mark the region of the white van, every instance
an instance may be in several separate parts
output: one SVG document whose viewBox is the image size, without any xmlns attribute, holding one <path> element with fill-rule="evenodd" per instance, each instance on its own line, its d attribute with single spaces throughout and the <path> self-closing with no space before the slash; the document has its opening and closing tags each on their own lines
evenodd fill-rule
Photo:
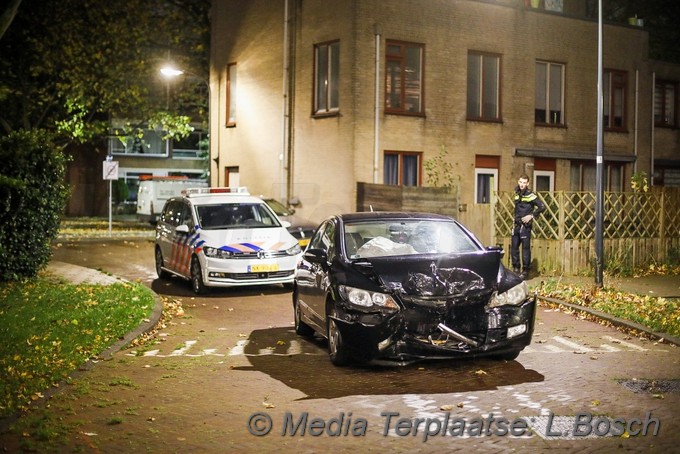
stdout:
<svg viewBox="0 0 680 454">
<path fill-rule="evenodd" d="M 140 178 L 137 199 L 137 216 L 142 221 L 154 224 L 157 222 L 158 215 L 169 198 L 181 196 L 183 190 L 190 188 L 208 187 L 207 181 L 200 179 L 190 179 L 186 177 L 173 177 L 147 176 Z"/>
</svg>

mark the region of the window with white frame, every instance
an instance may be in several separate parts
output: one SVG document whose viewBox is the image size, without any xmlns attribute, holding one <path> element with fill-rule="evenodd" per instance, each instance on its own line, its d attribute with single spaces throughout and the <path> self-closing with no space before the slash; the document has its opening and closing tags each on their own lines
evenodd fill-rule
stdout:
<svg viewBox="0 0 680 454">
<path fill-rule="evenodd" d="M 468 55 L 467 98 L 467 116 L 468 120 L 482 120 L 499 121 L 501 118 L 500 99 L 500 80 L 501 60 L 500 55 L 476 52 L 470 51 Z"/>
<path fill-rule="evenodd" d="M 565 68 L 563 64 L 548 62 L 536 61 L 535 106 L 535 123 L 539 124 L 556 125 L 564 125 L 564 79 Z"/>
<path fill-rule="evenodd" d="M 147 129 L 143 130 L 142 135 L 123 135 L 127 133 L 123 129 L 115 128 L 109 140 L 109 150 L 112 155 L 121 155 L 168 156 L 169 148 L 169 141 L 163 138 L 164 132 L 151 129 Z"/>
<path fill-rule="evenodd" d="M 554 187 L 555 171 L 539 170 L 535 170 L 533 174 L 533 190 L 541 192 L 554 192 Z"/>
<path fill-rule="evenodd" d="M 313 114 L 320 115 L 338 112 L 339 106 L 339 55 L 340 45 L 338 41 L 328 43 L 318 44 L 314 46 L 314 68 L 315 74 L 314 81 Z"/>
<path fill-rule="evenodd" d="M 475 203 L 480 204 L 487 204 L 491 203 L 493 193 L 498 190 L 497 186 L 498 176 L 498 169 L 484 168 L 475 168 Z"/>
</svg>

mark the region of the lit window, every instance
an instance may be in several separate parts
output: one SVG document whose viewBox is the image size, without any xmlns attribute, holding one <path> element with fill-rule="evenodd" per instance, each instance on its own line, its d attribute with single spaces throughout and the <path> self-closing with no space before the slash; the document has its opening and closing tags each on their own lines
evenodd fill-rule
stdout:
<svg viewBox="0 0 680 454">
<path fill-rule="evenodd" d="M 655 84 L 654 111 L 654 121 L 657 126 L 675 127 L 676 123 L 675 113 L 677 100 L 676 96 L 677 90 L 677 83 L 665 81 L 656 81 Z"/>
<path fill-rule="evenodd" d="M 226 126 L 236 126 L 236 111 L 237 77 L 237 68 L 236 63 L 230 63 L 227 67 L 227 121 Z"/>
</svg>

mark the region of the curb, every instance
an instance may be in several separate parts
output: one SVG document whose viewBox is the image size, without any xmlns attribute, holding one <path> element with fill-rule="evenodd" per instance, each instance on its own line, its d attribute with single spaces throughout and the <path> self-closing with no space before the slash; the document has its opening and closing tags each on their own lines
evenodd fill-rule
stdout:
<svg viewBox="0 0 680 454">
<path fill-rule="evenodd" d="M 58 386 L 52 386 L 42 392 L 42 397 L 29 403 L 28 407 L 36 407 L 42 405 L 66 387 L 73 380 L 81 377 L 95 366 L 98 362 L 110 360 L 114 354 L 121 350 L 134 339 L 143 334 L 152 331 L 161 319 L 163 308 L 163 304 L 159 295 L 150 288 L 148 288 L 154 298 L 154 306 L 149 318 L 145 319 L 138 327 L 127 333 L 115 343 L 105 349 L 94 357 L 89 359 L 68 374 L 67 378 L 60 382 Z M 82 275 L 89 274 L 96 276 L 100 282 L 96 283 L 84 278 L 83 283 L 94 285 L 110 285 L 116 282 L 132 283 L 128 280 L 118 277 L 114 277 L 96 270 L 60 262 L 49 262 L 53 264 L 65 265 L 70 269 L 83 269 Z M 14 422 L 18 420 L 20 415 L 16 414 L 0 419 L 0 434 L 6 432 Z M 60 275 L 61 278 L 69 281 L 68 277 Z M 52 274 L 59 275 L 59 273 L 51 270 Z"/>
<path fill-rule="evenodd" d="M 593 309 L 577 305 L 553 298 L 537 295 L 537 299 L 553 304 L 566 307 L 575 311 L 585 313 L 606 321 L 615 326 L 637 331 L 643 332 L 649 336 L 675 345 L 680 347 L 680 338 L 668 334 L 653 331 L 643 325 L 624 319 Z"/>
</svg>

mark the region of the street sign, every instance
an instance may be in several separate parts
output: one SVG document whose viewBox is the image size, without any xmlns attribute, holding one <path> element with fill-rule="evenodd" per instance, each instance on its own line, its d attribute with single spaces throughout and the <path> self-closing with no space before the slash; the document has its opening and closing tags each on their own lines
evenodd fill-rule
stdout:
<svg viewBox="0 0 680 454">
<path fill-rule="evenodd" d="M 103 180 L 118 180 L 118 169 L 119 169 L 117 161 L 110 161 L 106 160 L 108 161 L 103 161 Z"/>
</svg>

